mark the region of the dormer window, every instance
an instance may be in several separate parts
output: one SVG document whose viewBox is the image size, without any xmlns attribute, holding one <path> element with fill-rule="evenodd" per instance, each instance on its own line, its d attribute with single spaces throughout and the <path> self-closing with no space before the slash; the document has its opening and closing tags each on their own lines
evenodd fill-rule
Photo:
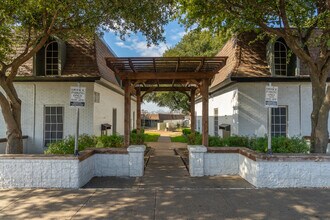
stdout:
<svg viewBox="0 0 330 220">
<path fill-rule="evenodd" d="M 34 63 L 34 71 L 36 76 L 58 76 L 62 74 L 62 71 L 64 67 L 66 54 L 66 43 L 57 38 L 53 37 L 37 52 L 35 56 Z"/>
<path fill-rule="evenodd" d="M 274 45 L 274 57 L 275 61 L 274 62 L 274 67 L 275 75 L 282 75 L 286 76 L 287 74 L 287 52 L 288 50 L 286 45 L 282 42 L 278 40 L 277 40 Z"/>
<path fill-rule="evenodd" d="M 278 38 L 274 43 L 270 43 L 268 47 L 268 60 L 271 72 L 273 76 L 294 76 L 299 75 L 299 73 L 298 69 L 299 69 L 296 56 L 287 45 L 283 38 Z"/>
<path fill-rule="evenodd" d="M 45 75 L 59 75 L 59 55 L 58 44 L 56 41 L 52 41 L 46 46 L 45 51 Z"/>
</svg>

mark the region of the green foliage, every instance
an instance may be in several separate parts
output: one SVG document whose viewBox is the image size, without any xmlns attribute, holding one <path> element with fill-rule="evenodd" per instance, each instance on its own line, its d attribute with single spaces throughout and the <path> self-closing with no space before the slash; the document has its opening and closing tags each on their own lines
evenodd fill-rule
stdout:
<svg viewBox="0 0 330 220">
<path fill-rule="evenodd" d="M 157 142 L 159 137 L 160 137 L 160 134 L 154 133 L 145 133 L 144 136 L 144 141 L 147 142 Z"/>
<path fill-rule="evenodd" d="M 313 112 L 319 112 L 312 119 L 311 148 L 311 152 L 326 153 L 326 150 L 329 136 L 327 126 L 329 108 L 326 103 L 319 100 L 330 99 L 330 94 L 326 92 L 330 58 L 329 50 L 330 28 L 329 24 L 330 18 L 329 0 L 321 0 L 317 1 L 313 0 L 268 0 L 246 1 L 239 0 L 223 1 L 178 0 L 176 0 L 178 7 L 177 17 L 188 27 L 193 27 L 200 30 L 205 29 L 215 33 L 221 32 L 226 34 L 235 35 L 250 31 L 259 33 L 258 39 L 268 35 L 273 39 L 275 38 L 282 37 L 292 51 L 309 70 L 313 91 L 317 91 L 313 96 Z M 322 132 L 314 132 L 319 129 Z M 325 107 L 326 111 L 322 111 Z"/>
<path fill-rule="evenodd" d="M 184 35 L 180 42 L 173 47 L 165 51 L 163 55 L 165 57 L 173 57 L 196 56 L 214 56 L 218 53 L 221 48 L 223 44 L 227 39 L 226 37 L 219 34 L 214 34 L 209 31 L 203 30 L 204 31 L 197 30 L 193 30 L 188 33 Z"/>
<path fill-rule="evenodd" d="M 152 102 L 156 103 L 159 107 L 167 107 L 173 111 L 177 111 L 177 110 L 181 111 L 186 114 L 186 113 L 190 112 L 190 108 L 189 101 L 190 103 L 188 96 L 182 93 L 178 92 L 151 92 L 153 93 L 149 93 L 144 96 L 144 100 L 148 102 Z"/>
<path fill-rule="evenodd" d="M 177 45 L 172 48 L 168 49 L 163 55 L 165 57 L 193 56 L 215 56 L 227 38 L 221 36 L 217 34 L 214 34 L 208 31 L 191 31 L 183 37 L 181 41 Z M 190 101 L 187 95 L 180 92 L 159 92 L 155 93 L 149 93 L 143 98 L 147 101 L 157 103 L 158 106 L 163 107 L 167 107 L 174 111 L 178 110 L 186 114 L 190 112 Z"/>
<path fill-rule="evenodd" d="M 73 136 L 69 136 L 64 139 L 63 140 L 52 143 L 49 144 L 48 148 L 45 152 L 45 154 L 73 154 L 74 152 L 74 146 L 75 140 Z M 79 136 L 78 141 L 78 150 L 81 151 L 87 148 L 95 147 L 97 143 L 97 139 L 95 136 L 91 136 L 84 134 Z"/>
<path fill-rule="evenodd" d="M 190 133 L 192 134 L 187 135 L 188 141 L 187 143 L 190 145 L 201 145 L 202 143 L 202 135 L 196 132 L 194 133 Z"/>
<path fill-rule="evenodd" d="M 183 135 L 187 135 L 191 134 L 191 129 L 189 128 L 184 128 L 186 129 L 182 129 L 182 131 Z"/>
<path fill-rule="evenodd" d="M 223 146 L 231 147 L 246 147 L 256 151 L 266 153 L 267 151 L 267 144 L 268 142 L 267 137 L 256 137 L 234 136 L 223 138 L 211 136 L 209 139 L 209 147 L 225 147 Z M 289 138 L 285 137 L 272 137 L 272 153 L 308 153 L 309 149 L 308 145 L 304 139 L 296 137 Z"/>
<path fill-rule="evenodd" d="M 136 134 L 137 134 L 137 129 L 134 129 L 130 132 Z M 145 133 L 145 130 L 142 128 L 141 127 L 140 133 Z"/>
<path fill-rule="evenodd" d="M 130 138 L 130 143 L 133 145 L 140 145 L 144 144 L 145 140 L 145 134 L 141 133 L 139 134 L 135 133 L 131 133 Z"/>
<path fill-rule="evenodd" d="M 171 137 L 171 142 L 175 142 L 186 143 L 188 142 L 188 138 L 186 136 L 180 135 L 182 136 L 177 136 Z"/>
<path fill-rule="evenodd" d="M 98 140 L 97 147 L 102 148 L 116 148 L 123 147 L 124 145 L 124 140 L 122 136 L 116 135 L 111 135 L 109 136 L 103 135 L 99 137 L 98 136 Z"/>
<path fill-rule="evenodd" d="M 145 142 L 157 142 L 160 135 L 161 134 L 155 133 L 144 133 L 144 129 L 143 132 L 143 133 L 138 134 L 137 135 L 136 130 L 131 132 L 130 138 L 130 142 L 131 144 L 138 145 L 145 144 Z"/>
</svg>

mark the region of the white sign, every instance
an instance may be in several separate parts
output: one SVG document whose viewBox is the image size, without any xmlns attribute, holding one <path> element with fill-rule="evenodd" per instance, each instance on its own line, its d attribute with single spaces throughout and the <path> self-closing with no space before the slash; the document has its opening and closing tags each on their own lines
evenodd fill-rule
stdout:
<svg viewBox="0 0 330 220">
<path fill-rule="evenodd" d="M 268 107 L 278 107 L 278 87 L 272 86 L 266 86 L 265 93 L 265 106 Z"/>
<path fill-rule="evenodd" d="M 86 87 L 70 87 L 70 106 L 73 107 L 85 107 L 85 103 Z"/>
</svg>

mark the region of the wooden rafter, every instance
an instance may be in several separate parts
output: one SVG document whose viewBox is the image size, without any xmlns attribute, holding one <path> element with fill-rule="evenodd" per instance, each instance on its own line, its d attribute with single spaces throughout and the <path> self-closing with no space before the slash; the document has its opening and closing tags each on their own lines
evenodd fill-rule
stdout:
<svg viewBox="0 0 330 220">
<path fill-rule="evenodd" d="M 204 65 L 205 59 L 206 58 L 203 58 L 200 63 L 199 65 L 195 70 L 195 72 L 199 72 Z"/>
<path fill-rule="evenodd" d="M 189 91 L 192 89 L 188 87 L 141 87 L 140 90 L 143 91 L 150 91 L 148 90 L 155 91 Z"/>
<path fill-rule="evenodd" d="M 135 72 L 136 72 L 136 71 L 134 67 L 133 63 L 131 59 L 129 59 L 129 65 L 132 71 Z"/>
</svg>

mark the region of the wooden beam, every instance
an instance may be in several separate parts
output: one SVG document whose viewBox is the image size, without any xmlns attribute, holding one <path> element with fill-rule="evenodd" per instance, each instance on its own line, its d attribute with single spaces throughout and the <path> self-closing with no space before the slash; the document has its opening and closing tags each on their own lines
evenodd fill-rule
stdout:
<svg viewBox="0 0 330 220">
<path fill-rule="evenodd" d="M 148 89 L 145 93 L 141 95 L 142 100 L 144 96 L 149 93 L 153 92 L 155 89 L 156 88 L 158 87 L 148 87 Z M 146 87 L 143 87 L 140 89 L 144 88 Z M 142 91 L 142 90 L 141 89 L 141 91 Z"/>
<path fill-rule="evenodd" d="M 163 80 L 174 80 L 172 79 L 179 80 L 191 80 L 206 79 L 210 79 L 217 73 L 207 72 L 203 73 L 197 72 L 179 72 L 181 73 L 173 72 L 165 72 L 161 73 L 147 72 L 138 72 L 134 73 L 130 72 L 120 72 L 118 74 L 122 80 L 148 80 L 152 79 L 159 80 L 165 79 Z"/>
<path fill-rule="evenodd" d="M 175 72 L 178 72 L 178 70 L 180 66 L 180 58 L 179 56 L 176 67 Z"/>
<path fill-rule="evenodd" d="M 203 79 L 202 84 L 201 94 L 202 96 L 202 145 L 205 145 L 203 146 L 208 147 L 208 96 L 209 80 L 207 79 Z"/>
<path fill-rule="evenodd" d="M 199 72 L 202 67 L 203 67 L 205 60 L 205 58 L 203 58 L 200 63 L 198 67 L 196 68 L 195 72 Z"/>
<path fill-rule="evenodd" d="M 154 57 L 153 60 L 154 73 L 155 72 L 157 72 L 156 66 L 156 62 Z"/>
<path fill-rule="evenodd" d="M 191 132 L 194 133 L 195 133 L 196 126 L 196 122 L 195 107 L 195 96 L 196 88 L 191 88 L 190 95 L 190 104 L 191 120 Z"/>
<path fill-rule="evenodd" d="M 124 120 L 124 146 L 127 147 L 130 145 L 130 140 L 131 122 L 131 99 L 130 88 L 130 84 L 131 84 L 129 80 L 125 80 L 124 83 L 124 93 L 125 91 L 124 98 Z"/>
<path fill-rule="evenodd" d="M 131 59 L 129 59 L 129 65 L 133 72 L 137 72 L 136 71 L 133 64 Z"/>
<path fill-rule="evenodd" d="M 157 91 L 190 91 L 190 88 L 188 87 L 141 87 L 141 89 L 140 87 L 141 91 L 150 91 L 148 90 Z"/>
<path fill-rule="evenodd" d="M 137 134 L 140 134 L 141 130 L 141 103 L 142 101 L 141 92 L 140 88 L 136 88 L 136 106 L 137 110 L 136 108 L 137 115 L 136 120 Z"/>
</svg>

